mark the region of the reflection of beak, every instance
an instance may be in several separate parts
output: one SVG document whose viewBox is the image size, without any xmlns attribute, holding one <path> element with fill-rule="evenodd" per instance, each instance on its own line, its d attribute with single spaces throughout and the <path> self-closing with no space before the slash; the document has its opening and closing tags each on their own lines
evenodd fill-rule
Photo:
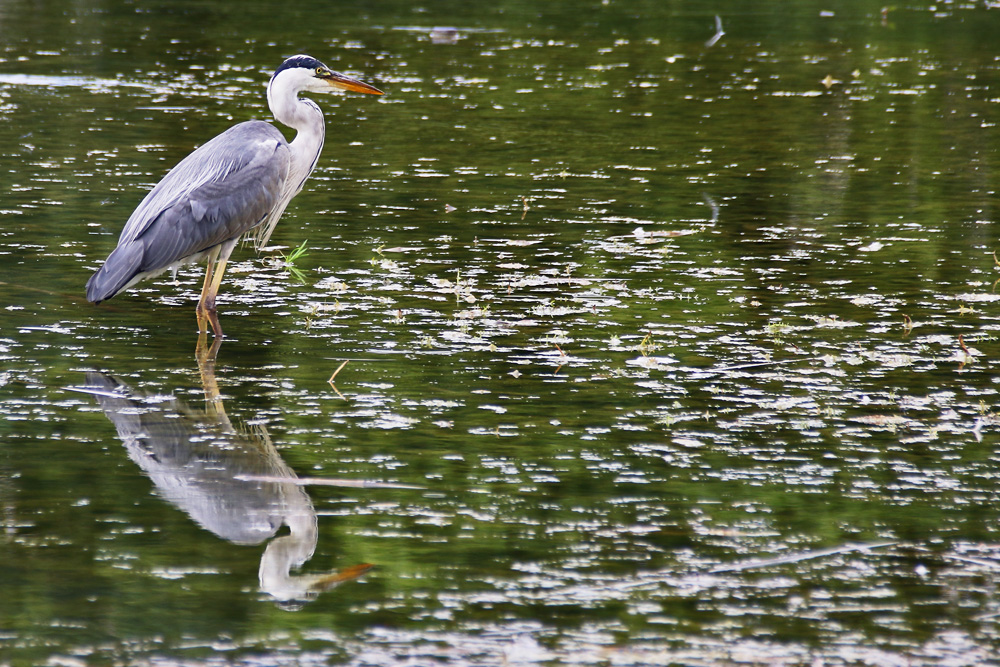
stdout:
<svg viewBox="0 0 1000 667">
<path fill-rule="evenodd" d="M 337 72 L 329 71 L 321 76 L 327 83 L 336 88 L 353 92 L 378 95 L 384 94 L 383 91 L 361 81 Z"/>
<path fill-rule="evenodd" d="M 309 583 L 309 589 L 316 593 L 320 593 L 325 592 L 345 582 L 354 580 L 362 576 L 375 566 L 368 563 L 362 563 L 323 575 L 317 576 Z"/>
</svg>

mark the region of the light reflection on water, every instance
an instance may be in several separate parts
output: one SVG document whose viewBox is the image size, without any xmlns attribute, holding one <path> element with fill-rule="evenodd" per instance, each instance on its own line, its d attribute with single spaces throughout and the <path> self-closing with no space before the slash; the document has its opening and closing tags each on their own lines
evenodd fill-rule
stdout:
<svg viewBox="0 0 1000 667">
<path fill-rule="evenodd" d="M 464 664 L 765 664 L 988 664 L 996 653 L 996 413 L 992 156 L 995 64 L 975 43 L 996 19 L 992 11 L 946 6 L 942 16 L 909 9 L 823 17 L 802 1 L 796 22 L 765 13 L 724 15 L 726 36 L 706 51 L 714 17 L 613 2 L 588 17 L 543 15 L 530 22 L 472 16 L 454 44 L 436 44 L 411 12 L 367 18 L 355 33 L 318 38 L 348 69 L 388 88 L 386 100 L 366 106 L 346 97 L 327 100 L 328 145 L 317 172 L 274 236 L 283 247 L 309 242 L 300 280 L 278 259 L 238 249 L 223 297 L 226 333 L 214 375 L 235 431 L 266 433 L 273 446 L 221 438 L 202 422 L 198 433 L 232 453 L 263 446 L 290 476 L 373 480 L 420 486 L 424 489 L 292 488 L 314 513 L 318 532 L 306 573 L 374 563 L 375 569 L 288 615 L 255 585 L 266 549 L 221 540 L 180 504 L 156 496 L 92 398 L 67 391 L 89 370 L 112 374 L 130 387 L 139 411 L 183 423 L 204 399 L 204 376 L 193 356 L 198 270 L 153 283 L 95 309 L 82 301 L 82 286 L 144 191 L 193 146 L 238 120 L 261 116 L 268 63 L 301 47 L 245 36 L 207 51 L 145 29 L 162 53 L 111 49 L 99 65 L 59 49 L 6 47 L 0 82 L 0 172 L 8 186 L 0 210 L 0 370 L 5 590 L 0 648 L 15 661 L 233 662 L 393 664 L 438 660 Z"/>
</svg>

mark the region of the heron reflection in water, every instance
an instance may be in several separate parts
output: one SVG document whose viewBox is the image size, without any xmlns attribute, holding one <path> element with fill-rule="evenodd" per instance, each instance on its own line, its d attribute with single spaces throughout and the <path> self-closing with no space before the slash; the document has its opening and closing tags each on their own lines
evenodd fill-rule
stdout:
<svg viewBox="0 0 1000 667">
<path fill-rule="evenodd" d="M 322 574 L 292 575 L 291 570 L 300 567 L 312 557 L 318 540 L 317 516 L 310 499 L 295 474 L 280 457 L 263 425 L 241 430 L 234 428 L 225 412 L 210 363 L 201 367 L 207 408 L 198 411 L 173 398 L 163 401 L 140 395 L 112 376 L 94 372 L 87 373 L 86 386 L 73 389 L 93 395 L 108 418 L 113 422 L 130 458 L 150 477 L 160 495 L 186 513 L 200 525 L 223 539 L 242 545 L 258 545 L 271 538 L 260 560 L 259 577 L 260 589 L 282 603 L 303 603 L 342 583 L 360 577 L 373 566 L 365 563 Z M 289 527 L 289 534 L 271 540 L 283 526 Z"/>
<path fill-rule="evenodd" d="M 298 98 L 302 92 L 325 93 L 342 90 L 381 96 L 382 90 L 332 70 L 311 56 L 299 55 L 286 59 L 273 75 L 267 87 L 267 102 L 276 120 L 298 132 L 290 143 L 275 126 L 263 121 L 249 121 L 238 124 L 198 148 L 178 164 L 149 192 L 127 221 L 114 251 L 86 283 L 87 299 L 95 304 L 111 298 L 138 282 L 188 263 L 206 259 L 208 266 L 196 312 L 201 336 L 205 336 L 209 323 L 216 337 L 223 336 L 217 313 L 216 299 L 227 262 L 238 240 L 246 234 L 254 237 L 258 251 L 265 245 L 289 202 L 301 189 L 315 167 L 323 147 L 325 132 L 323 113 L 314 101 Z"/>
</svg>

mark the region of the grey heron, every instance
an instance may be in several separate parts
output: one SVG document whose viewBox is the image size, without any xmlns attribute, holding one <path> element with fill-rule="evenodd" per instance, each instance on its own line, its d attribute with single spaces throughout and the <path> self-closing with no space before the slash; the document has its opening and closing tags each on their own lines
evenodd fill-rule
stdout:
<svg viewBox="0 0 1000 667">
<path fill-rule="evenodd" d="M 265 245 L 290 200 L 302 189 L 304 183 L 315 167 L 323 146 L 325 133 L 323 113 L 314 101 L 298 97 L 301 92 L 327 93 L 338 89 L 381 96 L 382 91 L 358 80 L 334 71 L 313 57 L 300 54 L 287 59 L 273 74 L 267 87 L 267 102 L 276 120 L 297 131 L 290 143 L 274 125 L 263 121 L 243 121 L 204 144 L 178 163 L 145 197 L 125 224 L 116 248 L 86 283 L 87 299 L 96 304 L 113 297 L 144 279 L 191 262 L 207 259 L 208 266 L 196 311 L 200 334 L 205 334 L 209 323 L 217 339 L 223 336 L 216 308 L 216 299 L 226 264 L 238 240 L 245 235 L 252 237 L 258 250 Z"/>
</svg>

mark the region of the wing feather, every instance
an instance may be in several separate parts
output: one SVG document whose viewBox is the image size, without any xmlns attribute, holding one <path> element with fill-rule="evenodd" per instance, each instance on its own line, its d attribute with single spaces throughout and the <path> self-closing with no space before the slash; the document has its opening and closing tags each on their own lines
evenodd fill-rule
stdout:
<svg viewBox="0 0 1000 667">
<path fill-rule="evenodd" d="M 203 145 L 184 159 L 146 196 L 127 221 L 116 248 L 87 284 L 88 300 L 96 302 L 109 298 L 137 281 L 205 253 L 215 246 L 240 236 L 264 222 L 281 201 L 289 165 L 288 145 L 281 132 L 271 125 L 261 121 L 251 121 L 237 125 Z"/>
</svg>

